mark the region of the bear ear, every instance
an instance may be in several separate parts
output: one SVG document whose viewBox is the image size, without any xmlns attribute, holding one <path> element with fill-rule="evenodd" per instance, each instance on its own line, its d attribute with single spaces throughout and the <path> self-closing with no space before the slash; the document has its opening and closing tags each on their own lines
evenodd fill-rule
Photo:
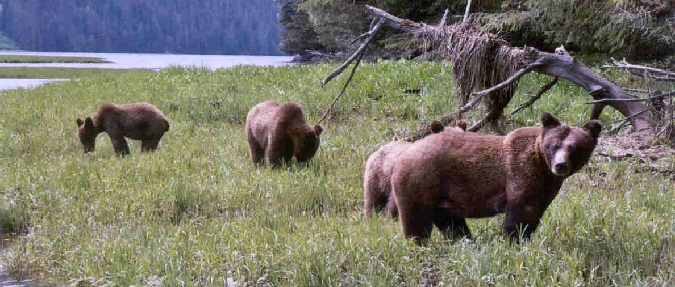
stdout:
<svg viewBox="0 0 675 287">
<path fill-rule="evenodd" d="M 583 126 L 583 129 L 589 133 L 592 137 L 597 139 L 599 137 L 602 127 L 601 123 L 597 120 L 591 120 Z"/>
<path fill-rule="evenodd" d="M 93 129 L 94 127 L 94 125 L 92 119 L 89 117 L 88 116 L 85 120 L 84 124 L 86 129 Z"/>
<path fill-rule="evenodd" d="M 79 117 L 76 121 L 78 127 L 81 127 L 84 123 Z"/>
<path fill-rule="evenodd" d="M 467 122 L 465 120 L 461 120 L 457 123 L 457 127 L 458 127 L 465 131 L 467 130 Z"/>
<path fill-rule="evenodd" d="M 316 136 L 319 136 L 322 132 L 323 130 L 321 126 L 320 125 L 316 125 L 314 128 L 314 129 Z"/>
<path fill-rule="evenodd" d="M 442 123 L 438 121 L 434 120 L 431 124 L 431 131 L 434 133 L 438 133 L 444 130 L 444 127 Z"/>
<path fill-rule="evenodd" d="M 554 128 L 561 125 L 560 121 L 554 116 L 550 113 L 546 112 L 544 112 L 541 117 L 541 121 L 542 123 L 544 128 Z"/>
</svg>

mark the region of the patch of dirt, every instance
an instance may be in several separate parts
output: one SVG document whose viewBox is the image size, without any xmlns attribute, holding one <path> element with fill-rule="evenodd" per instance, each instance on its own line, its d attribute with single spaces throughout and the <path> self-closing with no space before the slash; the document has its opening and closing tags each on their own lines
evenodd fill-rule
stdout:
<svg viewBox="0 0 675 287">
<path fill-rule="evenodd" d="M 635 132 L 613 136 L 600 136 L 596 150 L 599 155 L 614 160 L 624 160 L 637 159 L 640 163 L 647 170 L 667 175 L 671 175 L 675 174 L 675 157 L 675 148 L 664 144 L 649 134 Z"/>
</svg>

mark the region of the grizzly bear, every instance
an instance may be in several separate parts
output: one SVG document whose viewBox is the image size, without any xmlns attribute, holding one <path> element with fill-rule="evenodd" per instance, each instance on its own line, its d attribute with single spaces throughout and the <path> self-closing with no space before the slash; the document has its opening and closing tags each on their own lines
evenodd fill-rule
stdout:
<svg viewBox="0 0 675 287">
<path fill-rule="evenodd" d="M 86 153 L 94 151 L 96 138 L 99 133 L 106 132 L 109 136 L 115 151 L 117 155 L 125 155 L 130 153 L 129 147 L 124 137 L 141 141 L 141 151 L 152 151 L 156 149 L 162 136 L 169 130 L 169 123 L 161 111 L 151 104 L 145 103 L 122 104 L 118 105 L 111 103 L 104 103 L 100 107 L 95 115 L 91 117 L 87 117 L 84 121 L 77 119 L 78 131 L 78 135 L 81 142 L 84 146 L 84 152 Z"/>
<path fill-rule="evenodd" d="M 401 221 L 404 237 L 413 239 L 417 244 L 425 244 L 430 236 L 434 224 L 447 238 L 470 237 L 471 233 L 464 219 L 488 217 L 506 212 L 503 228 L 510 241 L 518 242 L 520 238 L 527 240 L 536 229 L 544 212 L 557 194 L 566 178 L 580 170 L 588 161 L 596 145 L 602 126 L 597 120 L 592 120 L 580 128 L 565 126 L 549 112 L 541 116 L 542 127 L 529 127 L 517 129 L 505 136 L 488 135 L 475 133 L 442 133 L 434 134 L 416 142 L 401 154 L 394 168 L 391 182 Z"/>
<path fill-rule="evenodd" d="M 281 105 L 271 100 L 257 104 L 247 114 L 245 130 L 250 150 L 250 155 L 253 163 L 258 164 L 266 156 L 269 166 L 278 167 L 295 157 L 299 163 L 306 162 L 314 156 L 320 144 L 320 135 L 323 129 L 318 125 L 311 127 L 304 117 L 301 105 L 294 103 L 288 103 Z"/>
<path fill-rule="evenodd" d="M 395 162 L 400 154 L 413 144 L 406 141 L 393 141 L 381 147 L 369 157 L 366 163 L 364 178 L 364 213 L 366 218 L 372 217 L 373 211 L 384 211 L 385 215 L 396 219 L 398 216 L 398 211 L 391 188 L 390 180 Z M 431 129 L 432 133 L 438 133 L 444 130 L 443 124 L 434 120 L 431 124 Z M 457 127 L 449 129 L 446 131 L 458 132 L 462 132 L 466 130 L 466 122 L 462 120 L 458 123 Z"/>
</svg>

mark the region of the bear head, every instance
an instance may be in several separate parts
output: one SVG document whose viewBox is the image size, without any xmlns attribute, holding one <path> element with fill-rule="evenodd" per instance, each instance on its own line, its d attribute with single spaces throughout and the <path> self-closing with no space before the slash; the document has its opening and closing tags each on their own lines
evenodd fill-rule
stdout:
<svg viewBox="0 0 675 287">
<path fill-rule="evenodd" d="M 318 149 L 320 142 L 320 134 L 322 133 L 322 129 L 320 125 L 317 125 L 305 132 L 303 136 L 295 142 L 294 155 L 298 162 L 304 162 L 312 158 Z"/>
<path fill-rule="evenodd" d="M 543 126 L 540 138 L 540 150 L 543 155 L 551 173 L 556 176 L 565 177 L 572 175 L 584 166 L 589 159 L 596 146 L 598 137 L 601 130 L 601 125 L 599 121 L 595 120 L 590 121 L 580 128 L 574 127 L 570 127 L 561 123 L 556 117 L 546 111 L 541 118 Z"/>
<path fill-rule="evenodd" d="M 95 143 L 96 137 L 98 133 L 91 118 L 87 117 L 83 122 L 80 118 L 77 119 L 78 131 L 78 135 L 80 140 L 84 147 L 84 152 L 86 153 L 94 151 L 95 147 Z"/>
<path fill-rule="evenodd" d="M 433 120 L 430 125 L 431 131 L 433 133 L 439 133 L 444 131 L 445 129 L 444 125 L 439 121 L 437 120 Z M 467 127 L 467 122 L 464 120 L 459 120 L 456 125 L 456 127 L 452 128 L 453 130 L 458 131 L 466 131 Z"/>
</svg>

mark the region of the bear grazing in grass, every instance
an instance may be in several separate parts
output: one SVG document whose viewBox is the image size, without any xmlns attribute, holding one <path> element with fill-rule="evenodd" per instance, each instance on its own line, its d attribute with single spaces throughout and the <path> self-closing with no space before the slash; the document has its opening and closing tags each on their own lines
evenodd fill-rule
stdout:
<svg viewBox="0 0 675 287">
<path fill-rule="evenodd" d="M 318 125 L 311 127 L 304 117 L 301 106 L 295 103 L 288 103 L 281 105 L 273 101 L 265 101 L 252 108 L 248 113 L 246 121 L 246 132 L 252 161 L 257 164 L 266 156 L 269 166 L 278 167 L 284 162 L 289 162 L 293 156 L 301 163 L 307 161 L 313 157 L 319 147 L 322 128 Z"/>
<path fill-rule="evenodd" d="M 96 138 L 99 133 L 106 132 L 111 139 L 115 152 L 119 155 L 124 155 L 130 153 L 129 147 L 124 137 L 142 141 L 141 151 L 151 151 L 156 149 L 164 133 L 169 130 L 169 123 L 161 111 L 151 104 L 145 103 L 138 103 L 117 105 L 110 103 L 104 103 L 93 117 L 88 117 L 83 121 L 77 118 L 78 134 L 80 140 L 84 146 L 84 153 L 94 151 Z"/>
<path fill-rule="evenodd" d="M 566 178 L 581 169 L 588 161 L 596 145 L 602 124 L 593 119 L 581 128 L 565 126 L 551 114 L 545 113 L 541 116 L 542 127 L 529 127 L 517 129 L 505 136 L 486 135 L 475 133 L 442 133 L 434 134 L 416 142 L 401 154 L 394 169 L 391 181 L 405 238 L 413 238 L 417 244 L 425 244 L 432 233 L 433 224 L 448 237 L 472 237 L 464 218 L 477 218 L 494 216 L 499 213 L 506 213 L 503 229 L 511 240 L 528 239 L 537 227 L 543 214 L 557 194 Z"/>
<path fill-rule="evenodd" d="M 365 169 L 364 182 L 364 213 L 367 218 L 371 217 L 374 211 L 384 211 L 386 215 L 394 218 L 398 218 L 398 211 L 391 188 L 390 182 L 393 169 L 395 163 L 398 158 L 412 143 L 404 141 L 393 141 L 381 147 L 368 158 Z M 448 129 L 446 132 L 462 132 L 466 130 L 466 122 L 462 120 L 458 123 L 458 127 Z M 437 121 L 433 121 L 431 125 L 432 133 L 438 133 L 444 130 L 443 125 Z"/>
</svg>

